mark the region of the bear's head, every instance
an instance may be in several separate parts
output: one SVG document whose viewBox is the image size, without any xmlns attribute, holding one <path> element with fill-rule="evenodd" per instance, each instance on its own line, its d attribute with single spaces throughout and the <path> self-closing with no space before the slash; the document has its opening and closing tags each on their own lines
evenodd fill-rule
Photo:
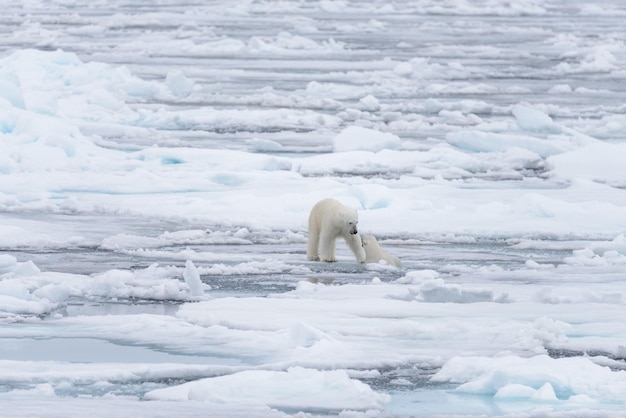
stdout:
<svg viewBox="0 0 626 418">
<path fill-rule="evenodd" d="M 352 235 L 358 234 L 357 223 L 358 225 L 358 213 L 356 210 L 345 207 L 341 212 L 340 218 L 344 228 L 347 228 L 347 232 Z"/>
</svg>

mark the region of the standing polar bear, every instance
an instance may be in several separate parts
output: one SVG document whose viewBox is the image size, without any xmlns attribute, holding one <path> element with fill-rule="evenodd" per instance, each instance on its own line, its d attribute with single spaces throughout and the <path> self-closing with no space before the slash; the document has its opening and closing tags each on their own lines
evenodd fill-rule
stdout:
<svg viewBox="0 0 626 418">
<path fill-rule="evenodd" d="M 336 240 L 339 238 L 343 238 L 360 263 L 365 261 L 366 255 L 357 229 L 358 219 L 358 214 L 356 210 L 344 205 L 335 199 L 328 198 L 320 201 L 314 205 L 309 216 L 307 250 L 307 259 L 313 261 L 318 261 L 333 262 L 337 261 L 335 256 Z"/>
</svg>

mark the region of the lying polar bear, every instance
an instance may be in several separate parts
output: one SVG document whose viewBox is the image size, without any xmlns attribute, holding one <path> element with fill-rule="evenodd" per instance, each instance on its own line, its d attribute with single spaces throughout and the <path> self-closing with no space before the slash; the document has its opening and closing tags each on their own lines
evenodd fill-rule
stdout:
<svg viewBox="0 0 626 418">
<path fill-rule="evenodd" d="M 366 254 L 364 263 L 378 263 L 382 261 L 387 264 L 398 268 L 402 268 L 402 263 L 397 257 L 393 256 L 383 249 L 380 245 L 376 239 L 374 235 L 369 234 L 362 236 L 362 244 Z"/>
</svg>

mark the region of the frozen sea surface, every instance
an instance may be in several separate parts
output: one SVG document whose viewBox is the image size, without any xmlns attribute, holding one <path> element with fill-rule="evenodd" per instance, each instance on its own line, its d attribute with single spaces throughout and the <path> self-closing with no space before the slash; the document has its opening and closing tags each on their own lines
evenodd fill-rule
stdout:
<svg viewBox="0 0 626 418">
<path fill-rule="evenodd" d="M 0 399 L 3 417 L 161 416 L 286 417 L 290 416 L 395 417 L 423 416 L 620 417 L 626 409 L 626 273 L 626 106 L 625 6 L 615 1 L 366 1 L 122 2 L 54 1 L 0 2 L 3 10 L 0 43 Z M 331 196 L 358 210 L 360 232 L 374 234 L 385 249 L 403 262 L 400 269 L 382 263 L 358 264 L 346 246 L 339 243 L 337 264 L 306 261 L 307 217 L 313 204 Z"/>
</svg>

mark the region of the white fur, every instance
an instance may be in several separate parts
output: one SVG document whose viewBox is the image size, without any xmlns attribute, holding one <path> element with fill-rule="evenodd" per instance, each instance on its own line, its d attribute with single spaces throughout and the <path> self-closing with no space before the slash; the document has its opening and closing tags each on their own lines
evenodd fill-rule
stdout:
<svg viewBox="0 0 626 418">
<path fill-rule="evenodd" d="M 358 214 L 356 210 L 346 206 L 334 199 L 323 199 L 314 205 L 309 216 L 307 251 L 307 259 L 313 261 L 318 261 L 333 262 L 337 261 L 335 255 L 336 239 L 343 238 L 360 263 L 365 262 L 365 252 L 362 246 L 362 242 L 357 230 L 358 218 Z"/>
<path fill-rule="evenodd" d="M 374 235 L 365 235 L 362 237 L 363 243 L 363 247 L 365 251 L 366 255 L 365 259 L 365 263 L 378 263 L 384 261 L 386 264 L 400 268 L 402 267 L 402 263 L 397 257 L 393 256 L 381 247 Z"/>
</svg>

